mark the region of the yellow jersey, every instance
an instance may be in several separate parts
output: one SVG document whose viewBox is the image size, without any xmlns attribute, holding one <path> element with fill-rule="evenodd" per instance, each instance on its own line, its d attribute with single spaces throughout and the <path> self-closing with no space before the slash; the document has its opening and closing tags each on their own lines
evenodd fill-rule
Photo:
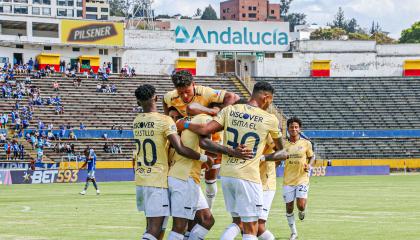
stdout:
<svg viewBox="0 0 420 240">
<path fill-rule="evenodd" d="M 259 108 L 245 104 L 237 104 L 225 108 L 213 119 L 223 126 L 224 126 L 224 145 L 235 148 L 240 144 L 244 144 L 255 153 L 254 159 L 245 160 L 223 155 L 220 173 L 221 176 L 223 176 L 242 179 L 258 183 L 261 183 L 260 172 L 259 170 L 260 158 L 263 153 L 269 134 L 273 139 L 277 139 L 281 137 L 281 132 L 279 128 L 279 122 L 275 115 L 269 113 Z"/>
<path fill-rule="evenodd" d="M 301 138 L 294 143 L 286 140 L 285 148 L 289 155 L 289 159 L 285 160 L 285 167 L 284 174 L 283 185 L 288 186 L 296 186 L 304 184 L 309 184 L 309 178 L 308 173 L 304 171 L 305 164 L 307 164 L 307 160 L 314 155 L 311 142 L 305 139 Z"/>
<path fill-rule="evenodd" d="M 190 176 L 196 183 L 200 183 L 200 178 L 202 162 L 198 160 L 189 159 L 177 153 L 176 152 L 172 160 L 173 164 L 170 169 L 168 176 L 180 179 L 186 181 Z M 187 129 L 182 132 L 181 136 L 181 140 L 184 146 L 192 149 L 200 153 L 205 153 L 201 148 L 200 150 L 199 144 L 200 136 Z M 213 118 L 204 114 L 200 114 L 192 118 L 190 122 L 200 124 L 210 122 Z"/>
<path fill-rule="evenodd" d="M 264 191 L 275 191 L 276 189 L 276 162 L 274 161 L 264 161 L 260 162 L 260 173 L 261 181 L 263 188 Z M 267 145 L 266 143 L 265 149 L 263 153 L 264 155 L 273 153 L 275 148 L 275 144 L 271 137 L 270 136 L 267 140 Z"/>
<path fill-rule="evenodd" d="M 168 151 L 169 143 L 167 139 L 168 135 L 177 134 L 177 129 L 173 120 L 168 116 L 155 112 L 150 113 L 142 113 L 138 114 L 133 123 L 133 131 L 136 148 L 135 181 L 137 186 L 145 186 L 167 188 L 167 176 L 169 167 L 168 156 Z"/>
<path fill-rule="evenodd" d="M 193 98 L 189 103 L 185 103 L 182 99 L 178 94 L 177 90 L 170 91 L 164 95 L 164 101 L 168 107 L 175 107 L 182 116 L 187 116 L 186 109 L 189 104 L 194 103 L 198 103 L 207 108 L 211 103 L 223 103 L 226 92 L 225 90 L 216 90 L 212 88 L 203 86 L 195 86 L 194 88 L 195 94 Z"/>
</svg>

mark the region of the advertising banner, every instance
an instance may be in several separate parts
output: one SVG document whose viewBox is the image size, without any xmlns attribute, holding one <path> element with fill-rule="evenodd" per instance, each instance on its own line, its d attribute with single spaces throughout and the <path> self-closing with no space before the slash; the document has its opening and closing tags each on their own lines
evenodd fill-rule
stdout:
<svg viewBox="0 0 420 240">
<path fill-rule="evenodd" d="M 124 28 L 123 23 L 110 22 L 94 21 L 68 20 L 61 20 L 61 42 L 68 44 L 78 44 L 112 46 L 124 46 Z"/>
<path fill-rule="evenodd" d="M 207 50 L 228 51 L 287 51 L 289 48 L 289 23 L 285 22 L 259 22 L 237 21 L 215 21 L 193 20 L 181 20 L 171 20 L 171 30 L 173 30 L 175 35 L 175 45 L 177 49 Z"/>
<path fill-rule="evenodd" d="M 326 167 L 322 166 L 320 167 L 313 167 L 311 177 L 338 176 L 358 176 L 379 175 L 390 175 L 390 166 L 346 166 Z M 277 177 L 283 177 L 284 173 L 284 167 L 278 167 L 277 170 Z"/>
</svg>

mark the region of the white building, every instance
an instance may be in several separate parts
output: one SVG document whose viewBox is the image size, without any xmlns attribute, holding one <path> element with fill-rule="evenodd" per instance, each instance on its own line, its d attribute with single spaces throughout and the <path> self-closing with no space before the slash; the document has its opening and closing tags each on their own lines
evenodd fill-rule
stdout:
<svg viewBox="0 0 420 240">
<path fill-rule="evenodd" d="M 56 17 L 79 18 L 83 18 L 83 0 L 2 0 L 0 3 L 0 16 L 3 14 L 17 16 L 15 15 L 30 16 L 39 16 Z"/>
</svg>

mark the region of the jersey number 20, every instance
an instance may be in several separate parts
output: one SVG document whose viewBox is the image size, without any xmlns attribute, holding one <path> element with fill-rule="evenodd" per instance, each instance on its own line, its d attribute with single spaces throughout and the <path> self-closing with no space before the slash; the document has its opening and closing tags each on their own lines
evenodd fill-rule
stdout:
<svg viewBox="0 0 420 240">
<path fill-rule="evenodd" d="M 139 139 L 135 139 L 136 144 L 138 149 L 137 156 L 139 156 L 142 151 L 143 158 L 143 162 L 145 166 L 152 166 L 156 163 L 157 159 L 157 155 L 156 144 L 150 139 L 145 139 L 141 144 L 141 141 Z M 152 159 L 147 159 L 147 145 L 150 145 L 150 148 L 152 152 Z M 139 161 L 137 166 L 141 166 L 142 165 L 141 161 Z"/>
</svg>

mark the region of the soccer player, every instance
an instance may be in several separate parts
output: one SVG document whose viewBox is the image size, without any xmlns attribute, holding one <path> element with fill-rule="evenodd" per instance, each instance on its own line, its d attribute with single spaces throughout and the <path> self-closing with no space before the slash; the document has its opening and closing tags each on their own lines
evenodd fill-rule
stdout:
<svg viewBox="0 0 420 240">
<path fill-rule="evenodd" d="M 283 197 L 286 204 L 286 216 L 291 232 L 290 240 L 294 240 L 297 239 L 298 235 L 295 222 L 294 213 L 294 203 L 296 199 L 296 204 L 299 211 L 299 219 L 303 220 L 305 216 L 306 200 L 308 195 L 309 185 L 309 176 L 308 172 L 311 168 L 315 160 L 311 142 L 301 137 L 300 135 L 302 124 L 301 119 L 294 117 L 287 120 L 287 128 L 290 139 L 286 142 L 285 147 L 290 157 L 285 163 L 283 187 Z"/>
<path fill-rule="evenodd" d="M 81 195 L 85 195 L 88 188 L 90 180 L 92 182 L 96 190 L 96 194 L 99 195 L 100 193 L 95 177 L 96 164 L 96 160 L 97 160 L 96 154 L 93 149 L 88 146 L 87 147 L 84 152 L 85 154 L 86 160 L 85 162 L 80 169 L 87 167 L 88 175 L 87 173 L 86 183 L 83 191 L 80 192 Z"/>
<path fill-rule="evenodd" d="M 144 240 L 151 240 L 162 239 L 166 226 L 167 218 L 170 214 L 170 208 L 168 192 L 168 180 L 167 178 L 169 166 L 168 159 L 168 140 L 176 152 L 185 157 L 207 163 L 211 166 L 213 159 L 197 152 L 189 148 L 184 147 L 177 132 L 176 126 L 174 122 L 169 116 L 163 115 L 157 112 L 157 97 L 155 88 L 152 85 L 146 84 L 139 86 L 135 92 L 138 104 L 143 108 L 143 113 L 138 114 L 133 123 L 133 132 L 136 145 L 136 154 L 135 178 L 136 184 L 137 206 L 138 210 L 144 212 L 147 220 L 147 228 L 142 238 Z"/>
<path fill-rule="evenodd" d="M 190 72 L 182 70 L 173 74 L 171 78 L 175 88 L 176 89 L 165 94 L 163 102 L 163 106 L 165 114 L 168 115 L 171 107 L 175 108 L 184 118 L 189 114 L 193 115 L 197 115 L 202 113 L 214 116 L 220 111 L 220 108 L 230 105 L 236 102 L 240 97 L 233 93 L 222 90 L 216 90 L 208 87 L 196 85 Z M 217 162 L 213 168 L 206 172 L 205 176 L 206 182 L 206 199 L 210 208 L 211 208 L 217 194 L 217 186 L 216 181 L 219 162 Z M 216 141 L 220 140 L 220 136 L 216 133 L 211 137 Z M 213 103 L 221 103 L 220 107 L 208 107 Z M 194 103 L 197 103 L 206 108 L 193 107 Z"/>
<path fill-rule="evenodd" d="M 187 129 L 201 135 L 205 135 L 224 130 L 224 144 L 233 148 L 243 144 L 248 148 L 253 150 L 254 156 L 251 160 L 245 160 L 223 154 L 222 164 L 220 174 L 222 178 L 222 185 L 226 207 L 227 211 L 231 213 L 234 223 L 229 226 L 222 235 L 220 239 L 227 240 L 234 239 L 241 231 L 241 224 L 243 233 L 242 238 L 248 240 L 253 240 L 257 239 L 258 227 L 258 220 L 262 210 L 263 204 L 263 192 L 260 175 L 259 166 L 261 160 L 283 160 L 287 158 L 287 154 L 283 149 L 283 142 L 279 128 L 279 121 L 274 115 L 264 111 L 272 104 L 274 89 L 270 84 L 262 81 L 255 84 L 251 97 L 247 104 L 238 104 L 226 107 L 219 113 L 215 119 L 206 124 L 199 124 L 193 123 L 183 120 L 178 121 L 177 126 Z M 263 155 L 268 135 L 272 137 L 275 143 L 277 151 L 269 155 Z"/>
<path fill-rule="evenodd" d="M 268 218 L 271 207 L 276 191 L 276 168 L 280 162 L 266 161 L 260 161 L 260 175 L 263 188 L 263 207 L 261 215 L 259 216 L 258 225 L 258 239 L 263 240 L 274 240 L 275 238 L 273 234 L 268 230 L 266 228 L 266 222 Z M 271 137 L 269 137 L 263 154 L 272 154 L 275 150 L 275 144 Z"/>
<path fill-rule="evenodd" d="M 192 159 L 187 158 L 175 153 L 173 160 L 173 164 L 169 171 L 168 178 L 169 190 L 171 202 L 171 215 L 173 218 L 173 227 L 168 240 L 180 240 L 184 239 L 184 232 L 187 226 L 189 220 L 197 219 L 197 223 L 191 230 L 188 239 L 193 240 L 205 239 L 205 237 L 214 223 L 214 219 L 210 211 L 209 207 L 200 187 L 200 175 L 202 167 L 202 162 Z M 185 146 L 201 153 L 200 145 L 206 145 L 206 143 L 211 142 L 210 136 L 202 137 L 188 130 L 184 130 L 181 135 L 181 140 Z M 214 151 L 219 151 L 229 155 L 246 159 L 253 158 L 253 153 L 249 150 L 245 150 L 246 154 L 241 154 L 242 146 L 234 149 L 220 145 L 218 145 Z M 201 114 L 192 118 L 191 121 L 198 124 L 205 124 L 213 120 L 209 115 Z M 205 138 L 209 141 L 205 141 L 201 138 Z M 213 166 L 208 165 L 209 169 Z"/>
</svg>

